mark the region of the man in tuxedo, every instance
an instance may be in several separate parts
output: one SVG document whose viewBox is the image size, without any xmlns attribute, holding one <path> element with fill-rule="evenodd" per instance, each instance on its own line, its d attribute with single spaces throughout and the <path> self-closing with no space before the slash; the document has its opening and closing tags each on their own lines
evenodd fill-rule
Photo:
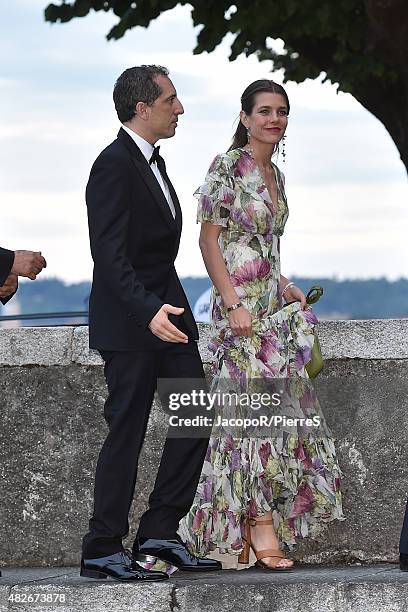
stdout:
<svg viewBox="0 0 408 612">
<path fill-rule="evenodd" d="M 18 276 L 27 277 L 34 280 L 46 265 L 46 261 L 40 252 L 35 252 L 23 250 L 12 251 L 4 248 L 0 248 L 0 301 L 4 304 L 8 302 L 18 289 Z"/>
<path fill-rule="evenodd" d="M 87 533 L 83 539 L 82 576 L 98 578 L 110 577 L 127 581 L 167 579 L 167 574 L 144 569 L 160 560 L 184 570 L 199 571 L 222 569 L 218 561 L 197 558 L 188 552 L 176 533 L 180 519 L 188 512 L 194 497 L 208 443 L 208 438 L 167 438 L 148 509 L 142 516 L 132 553 L 123 550 L 122 540 L 129 530 L 128 516 L 134 492 L 139 454 L 144 438 L 158 378 L 204 379 L 204 373 L 197 345 L 198 330 L 174 266 L 179 245 L 182 222 L 180 205 L 156 143 L 160 139 L 174 137 L 179 117 L 184 111 L 167 70 L 159 66 L 141 66 L 128 69 L 117 79 L 113 95 L 116 111 L 122 126 L 115 141 L 103 150 L 93 165 L 86 191 L 90 240 L 94 269 L 89 311 L 90 347 L 99 351 L 105 363 L 104 371 L 109 393 L 105 406 L 105 418 L 110 429 L 98 459 L 95 479 L 94 508 Z"/>
</svg>

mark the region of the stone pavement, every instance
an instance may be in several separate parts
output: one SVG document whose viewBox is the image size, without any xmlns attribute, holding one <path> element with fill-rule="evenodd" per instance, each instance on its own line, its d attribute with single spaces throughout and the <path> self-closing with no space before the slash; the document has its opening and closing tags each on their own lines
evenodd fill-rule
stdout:
<svg viewBox="0 0 408 612">
<path fill-rule="evenodd" d="M 227 570 L 220 572 L 197 574 L 176 572 L 168 582 L 145 584 L 124 584 L 108 580 L 96 580 L 79 578 L 78 568 L 3 568 L 3 576 L 0 580 L 0 612 L 12 611 L 27 612 L 73 612 L 239 612 L 249 610 L 253 612 L 400 612 L 408 610 L 408 573 L 401 572 L 396 564 L 384 564 L 365 566 L 300 566 L 290 573 L 279 573 L 251 568 L 239 571 Z"/>
</svg>

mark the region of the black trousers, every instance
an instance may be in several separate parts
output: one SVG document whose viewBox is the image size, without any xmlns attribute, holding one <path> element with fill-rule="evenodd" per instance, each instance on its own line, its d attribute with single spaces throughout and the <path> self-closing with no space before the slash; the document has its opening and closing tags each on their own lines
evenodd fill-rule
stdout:
<svg viewBox="0 0 408 612">
<path fill-rule="evenodd" d="M 405 555 L 408 555 L 408 501 L 407 501 L 404 518 L 401 534 L 400 538 L 399 551 L 401 553 Z"/>
<path fill-rule="evenodd" d="M 191 341 L 187 344 L 171 344 L 162 351 L 134 352 L 100 351 L 106 365 L 104 370 L 109 393 L 105 406 L 105 418 L 109 427 L 109 432 L 100 452 L 96 468 L 93 515 L 89 523 L 89 531 L 83 539 L 83 556 L 89 558 L 101 557 L 123 550 L 122 539 L 129 531 L 128 517 L 135 487 L 139 454 L 143 443 L 158 378 L 187 378 L 204 379 L 204 372 L 196 341 Z M 139 536 L 165 539 L 174 539 L 180 519 L 186 515 L 192 505 L 208 444 L 208 437 L 195 438 L 166 438 L 154 488 L 149 499 L 149 508 L 140 519 Z"/>
</svg>

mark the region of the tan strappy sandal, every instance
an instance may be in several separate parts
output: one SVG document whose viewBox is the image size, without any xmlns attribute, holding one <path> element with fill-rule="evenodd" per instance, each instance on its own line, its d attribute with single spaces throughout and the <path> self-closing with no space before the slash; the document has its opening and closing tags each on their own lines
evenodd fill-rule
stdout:
<svg viewBox="0 0 408 612">
<path fill-rule="evenodd" d="M 246 528 L 246 537 L 244 538 L 245 545 L 238 558 L 238 563 L 245 564 L 249 564 L 249 559 L 250 549 L 252 548 L 257 560 L 254 567 L 256 567 L 273 571 L 292 571 L 293 567 L 272 567 L 263 562 L 262 559 L 267 557 L 286 558 L 281 549 L 266 549 L 258 551 L 255 551 L 251 539 L 251 526 L 255 526 L 261 524 L 273 525 L 273 521 L 271 519 L 263 520 L 257 520 L 253 518 L 248 518 Z"/>
</svg>

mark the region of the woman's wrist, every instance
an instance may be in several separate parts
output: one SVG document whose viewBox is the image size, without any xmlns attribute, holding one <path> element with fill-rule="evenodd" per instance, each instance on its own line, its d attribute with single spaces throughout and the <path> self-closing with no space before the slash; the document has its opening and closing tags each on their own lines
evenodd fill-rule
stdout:
<svg viewBox="0 0 408 612">
<path fill-rule="evenodd" d="M 295 287 L 295 286 L 294 282 L 290 281 L 288 281 L 284 286 L 282 289 L 282 298 L 283 296 L 286 300 L 286 295 L 285 295 L 291 288 Z"/>
<path fill-rule="evenodd" d="M 227 307 L 227 312 L 230 313 L 242 307 L 242 303 L 241 302 L 237 302 Z"/>
<path fill-rule="evenodd" d="M 221 296 L 224 307 L 225 308 L 227 309 L 231 307 L 235 304 L 240 303 L 240 299 L 236 293 L 234 291 L 234 294 L 230 294 L 225 296 Z"/>
</svg>

